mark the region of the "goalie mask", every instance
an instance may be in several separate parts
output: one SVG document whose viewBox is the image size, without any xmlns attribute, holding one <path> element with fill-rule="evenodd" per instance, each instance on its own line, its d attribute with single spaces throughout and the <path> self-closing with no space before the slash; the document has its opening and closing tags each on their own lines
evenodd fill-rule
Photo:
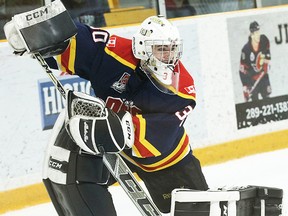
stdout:
<svg viewBox="0 0 288 216">
<path fill-rule="evenodd" d="M 181 57 L 182 53 L 182 40 L 180 37 L 178 29 L 169 21 L 162 16 L 152 16 L 143 21 L 139 29 L 133 37 L 132 46 L 133 53 L 136 58 L 141 60 L 141 65 L 142 69 L 150 79 L 151 81 L 155 80 L 163 86 L 169 89 L 174 88 L 173 92 L 178 90 L 178 82 L 179 72 L 175 72 L 175 66 Z"/>
</svg>

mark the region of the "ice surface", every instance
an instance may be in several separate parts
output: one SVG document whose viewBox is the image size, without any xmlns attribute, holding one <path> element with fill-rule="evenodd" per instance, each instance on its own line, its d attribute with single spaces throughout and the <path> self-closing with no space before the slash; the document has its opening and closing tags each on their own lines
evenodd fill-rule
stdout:
<svg viewBox="0 0 288 216">
<path fill-rule="evenodd" d="M 285 172 L 288 162 L 288 149 L 281 150 L 267 153 L 264 153 L 239 159 L 216 165 L 203 167 L 203 171 L 210 187 L 233 186 L 255 185 L 275 187 L 281 188 L 284 190 L 283 209 L 283 216 L 288 216 L 287 209 L 287 205 L 288 201 L 287 197 L 288 189 L 288 176 Z M 141 215 L 129 199 L 119 186 L 114 186 L 110 188 L 114 201 L 117 210 L 118 216 L 125 216 L 130 215 L 137 216 L 141 216 Z M 34 206 L 17 211 L 5 213 L 0 216 L 57 216 L 57 215 L 51 203 Z"/>
</svg>

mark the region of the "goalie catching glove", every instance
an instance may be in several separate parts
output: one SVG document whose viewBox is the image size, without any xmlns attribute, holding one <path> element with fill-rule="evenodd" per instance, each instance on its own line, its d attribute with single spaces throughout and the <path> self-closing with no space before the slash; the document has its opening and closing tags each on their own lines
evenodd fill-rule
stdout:
<svg viewBox="0 0 288 216">
<path fill-rule="evenodd" d="M 72 138 L 80 148 L 87 152 L 95 155 L 102 154 L 105 152 L 110 153 L 117 153 L 123 150 L 126 146 L 130 148 L 133 146 L 134 140 L 134 134 L 132 118 L 131 114 L 127 111 L 123 111 L 117 114 L 108 108 L 105 107 L 105 103 L 100 99 L 78 92 L 68 91 L 66 95 L 66 127 L 69 133 Z"/>
</svg>

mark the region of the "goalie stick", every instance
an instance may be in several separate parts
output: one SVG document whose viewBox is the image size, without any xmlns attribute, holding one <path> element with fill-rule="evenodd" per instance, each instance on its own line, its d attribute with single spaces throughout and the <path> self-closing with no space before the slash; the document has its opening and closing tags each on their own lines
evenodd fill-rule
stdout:
<svg viewBox="0 0 288 216">
<path fill-rule="evenodd" d="M 148 195 L 143 189 L 138 182 L 134 176 L 132 172 L 124 161 L 118 153 L 111 154 L 103 152 L 103 162 L 104 164 L 126 193 L 143 216 L 162 216 L 159 210 Z M 33 53 L 34 56 L 38 61 L 45 71 L 53 83 L 65 100 L 66 98 L 65 90 L 60 81 L 56 78 L 46 62 L 43 58 L 40 53 Z"/>
</svg>

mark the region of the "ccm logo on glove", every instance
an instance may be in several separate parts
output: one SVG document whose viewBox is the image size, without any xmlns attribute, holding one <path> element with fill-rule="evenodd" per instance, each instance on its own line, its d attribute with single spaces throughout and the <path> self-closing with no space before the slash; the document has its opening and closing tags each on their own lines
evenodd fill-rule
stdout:
<svg viewBox="0 0 288 216">
<path fill-rule="evenodd" d="M 44 14 L 48 14 L 48 8 L 44 8 L 43 10 L 36 11 L 30 14 L 28 14 L 26 15 L 26 19 L 27 21 L 31 21 L 32 19 L 36 19 L 44 15 Z"/>
<path fill-rule="evenodd" d="M 126 120 L 125 123 L 126 121 L 127 132 L 127 136 L 128 140 L 131 140 L 132 138 L 132 131 L 130 121 Z"/>
</svg>

